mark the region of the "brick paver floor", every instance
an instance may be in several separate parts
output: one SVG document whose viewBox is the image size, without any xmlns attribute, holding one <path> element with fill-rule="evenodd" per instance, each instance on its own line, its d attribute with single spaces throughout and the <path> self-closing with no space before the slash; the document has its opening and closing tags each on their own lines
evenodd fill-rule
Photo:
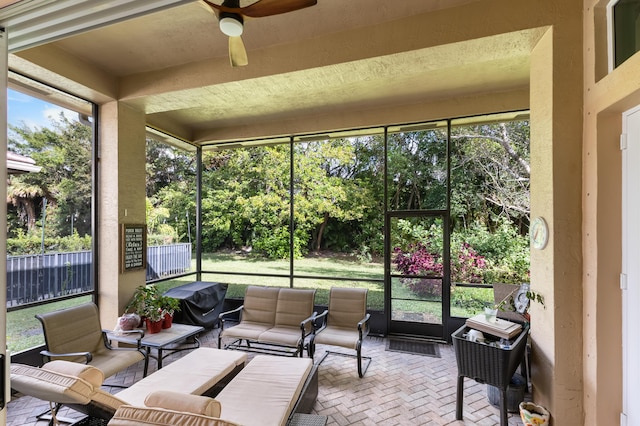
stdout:
<svg viewBox="0 0 640 426">
<path fill-rule="evenodd" d="M 499 424 L 499 410 L 488 403 L 486 386 L 465 378 L 463 421 L 455 421 L 457 370 L 454 351 L 451 345 L 439 344 L 440 358 L 386 351 L 386 338 L 369 336 L 363 344 L 363 354 L 371 356 L 373 360 L 364 378 L 358 378 L 355 358 L 328 355 L 319 368 L 319 393 L 313 412 L 328 416 L 328 426 L 361 425 L 472 425 L 486 426 Z M 28 396 L 14 395 L 8 406 L 7 426 L 25 425 L 44 426 L 47 421 L 37 421 L 36 416 L 48 408 L 48 403 Z M 142 361 L 138 364 L 108 379 L 107 383 L 130 385 L 142 377 Z M 206 333 L 201 339 L 203 346 L 216 347 L 218 329 Z M 58 416 L 79 419 L 80 414 L 70 409 L 63 408 Z M 317 345 L 315 358 L 319 361 L 326 349 L 341 351 L 343 348 L 333 348 Z M 509 414 L 509 426 L 523 425 L 517 414 Z M 178 353 L 165 359 L 165 365 L 182 355 Z M 150 373 L 156 365 L 150 361 Z M 105 388 L 117 393 L 118 388 Z"/>
</svg>

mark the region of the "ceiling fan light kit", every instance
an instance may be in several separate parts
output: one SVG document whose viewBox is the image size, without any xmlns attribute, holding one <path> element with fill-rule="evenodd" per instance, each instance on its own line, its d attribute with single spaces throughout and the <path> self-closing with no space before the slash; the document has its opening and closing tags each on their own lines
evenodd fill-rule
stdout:
<svg viewBox="0 0 640 426">
<path fill-rule="evenodd" d="M 234 37 L 241 36 L 243 32 L 243 19 L 241 15 L 229 13 L 220 13 L 219 26 L 222 33 L 230 37 Z"/>
</svg>

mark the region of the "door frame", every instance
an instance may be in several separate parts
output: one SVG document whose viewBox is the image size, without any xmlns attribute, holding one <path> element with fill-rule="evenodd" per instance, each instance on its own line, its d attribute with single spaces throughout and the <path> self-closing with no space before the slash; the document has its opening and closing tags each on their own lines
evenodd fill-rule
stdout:
<svg viewBox="0 0 640 426">
<path fill-rule="evenodd" d="M 385 216 L 385 244 L 384 275 L 385 313 L 388 333 L 394 335 L 407 335 L 447 342 L 449 337 L 451 279 L 450 268 L 450 216 L 447 210 L 420 210 L 418 211 L 386 211 Z M 441 324 L 423 323 L 393 320 L 391 303 L 392 299 L 391 276 L 391 223 L 391 218 L 408 218 L 429 217 L 442 219 L 443 233 L 443 246 L 442 261 L 443 265 L 442 282 L 442 294 L 441 307 L 442 317 Z"/>
<path fill-rule="evenodd" d="M 634 329 L 640 320 L 640 313 L 636 306 L 640 301 L 640 268 L 635 260 L 640 254 L 640 239 L 631 236 L 640 236 L 640 224 L 634 221 L 634 213 L 640 212 L 640 192 L 636 183 L 640 177 L 640 172 L 637 166 L 640 162 L 640 105 L 622 113 L 622 127 L 623 139 L 627 141 L 622 147 L 622 260 L 621 283 L 622 317 L 622 403 L 621 424 L 636 424 L 640 419 L 640 408 L 634 402 L 640 400 L 640 366 L 635 362 L 629 362 L 640 358 L 640 339 L 636 338 L 637 333 Z"/>
</svg>

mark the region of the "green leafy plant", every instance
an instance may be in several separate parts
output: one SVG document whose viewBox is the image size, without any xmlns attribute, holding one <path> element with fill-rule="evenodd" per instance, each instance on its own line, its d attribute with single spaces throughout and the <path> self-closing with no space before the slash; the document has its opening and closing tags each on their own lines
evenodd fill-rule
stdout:
<svg viewBox="0 0 640 426">
<path fill-rule="evenodd" d="M 178 299 L 168 296 L 159 296 L 157 304 L 163 310 L 165 314 L 173 315 L 175 312 L 180 311 L 180 302 Z"/>
<path fill-rule="evenodd" d="M 155 314 L 154 309 L 158 307 L 157 302 L 160 296 L 159 290 L 153 285 L 143 285 L 136 288 L 132 297 L 132 298 L 125 308 L 125 312 L 130 313 L 137 313 L 138 315 L 148 317 Z"/>
</svg>

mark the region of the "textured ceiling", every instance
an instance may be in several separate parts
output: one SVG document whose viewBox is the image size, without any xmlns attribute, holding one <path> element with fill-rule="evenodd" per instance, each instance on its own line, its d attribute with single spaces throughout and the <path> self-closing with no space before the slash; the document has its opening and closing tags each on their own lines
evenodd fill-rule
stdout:
<svg viewBox="0 0 640 426">
<path fill-rule="evenodd" d="M 283 15 L 246 20 L 243 38 L 249 58 L 248 67 L 231 68 L 228 61 L 227 39 L 218 29 L 215 15 L 199 1 L 76 35 L 16 54 L 25 61 L 13 61 L 16 67 L 25 66 L 25 73 L 61 74 L 60 84 L 81 79 L 63 63 L 81 64 L 115 81 L 115 97 L 145 112 L 150 124 L 195 142 L 212 142 L 217 129 L 243 129 L 262 123 L 288 122 L 305 117 L 421 102 L 425 100 L 512 90 L 529 86 L 529 54 L 544 30 L 535 29 L 437 45 L 421 36 L 421 22 L 412 18 L 471 3 L 474 0 L 319 0 L 316 6 Z M 52 58 L 58 58 L 62 64 L 51 64 Z M 228 139 L 232 130 L 219 139 Z"/>
</svg>

